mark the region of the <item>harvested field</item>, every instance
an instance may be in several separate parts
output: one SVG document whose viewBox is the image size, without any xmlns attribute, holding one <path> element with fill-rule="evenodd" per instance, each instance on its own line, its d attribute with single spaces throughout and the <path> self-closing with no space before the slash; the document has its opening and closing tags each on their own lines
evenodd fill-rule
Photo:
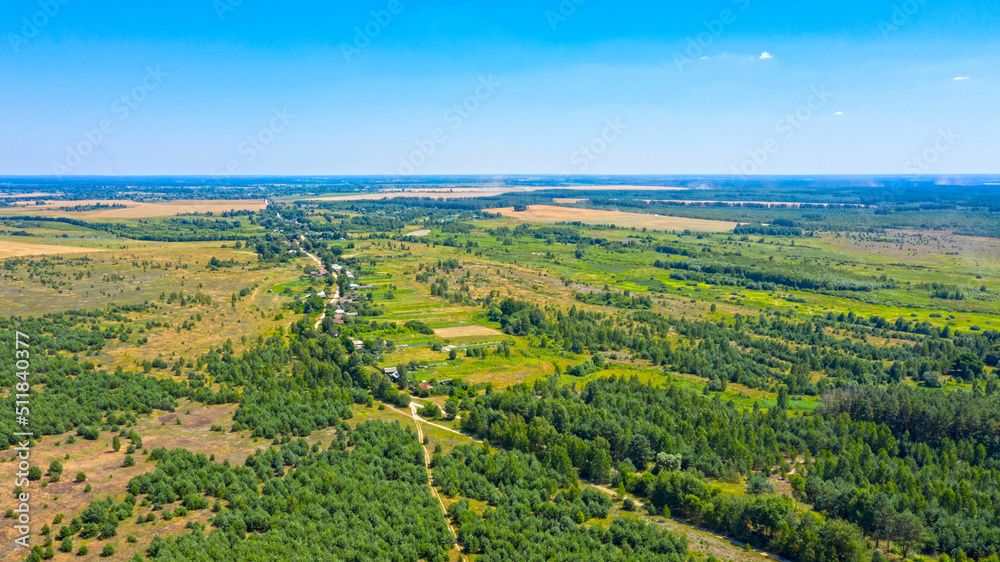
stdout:
<svg viewBox="0 0 1000 562">
<path fill-rule="evenodd" d="M 2 241 L 0 244 L 0 258 L 48 255 L 81 253 L 107 251 L 99 249 L 79 247 L 25 243 L 8 241 Z"/>
<path fill-rule="evenodd" d="M 478 197 L 486 197 L 512 193 L 519 193 L 551 189 L 572 190 L 628 191 L 632 190 L 655 191 L 683 191 L 689 189 L 681 187 L 654 186 L 614 185 L 554 185 L 552 186 L 460 187 L 451 188 L 445 187 L 417 188 L 395 191 L 386 191 L 374 193 L 351 193 L 318 197 L 310 197 L 303 200 L 316 201 L 338 201 L 377 200 L 402 198 L 425 197 L 439 199 L 452 199 Z M 567 199 L 562 201 L 579 201 L 583 199 Z"/>
<path fill-rule="evenodd" d="M 436 190 L 413 190 L 389 192 L 347 194 L 340 196 L 331 196 L 305 199 L 311 201 L 345 201 L 380 200 L 398 198 L 419 198 L 423 197 L 437 199 L 452 199 L 495 196 L 515 190 L 506 189 L 502 190 L 494 189 L 438 189 Z"/>
<path fill-rule="evenodd" d="M 44 197 L 56 195 L 54 193 L 46 192 L 30 192 L 28 193 L 0 193 L 0 199 L 15 198 L 38 197 Z"/>
<path fill-rule="evenodd" d="M 50 201 L 43 205 L 20 205 L 15 208 L 2 209 L 2 214 L 17 214 L 59 216 L 93 219 L 108 218 L 141 218 L 211 212 L 217 214 L 235 210 L 245 210 L 258 211 L 266 208 L 266 201 L 262 199 L 252 200 L 178 200 L 148 203 L 123 200 Z M 68 211 L 62 209 L 68 207 L 98 205 L 125 205 L 125 208 L 109 208 L 84 211 Z"/>
<path fill-rule="evenodd" d="M 690 188 L 671 186 L 652 186 L 630 185 L 581 185 L 565 186 L 561 185 L 552 187 L 541 187 L 533 188 L 533 190 L 542 189 L 584 190 L 595 190 L 606 191 L 610 190 L 621 191 L 688 191 Z"/>
<path fill-rule="evenodd" d="M 512 207 L 489 209 L 485 212 L 500 213 L 505 217 L 525 222 L 546 223 L 577 221 L 587 224 L 611 224 L 628 228 L 632 227 L 665 230 L 690 230 L 706 232 L 724 232 L 733 230 L 738 224 L 734 222 L 719 221 L 636 213 L 632 213 L 542 205 L 531 205 L 527 211 L 514 212 Z"/>
<path fill-rule="evenodd" d="M 447 338 L 482 336 L 490 336 L 501 335 L 501 332 L 491 328 L 475 325 L 463 326 L 456 327 L 435 329 L 434 331 L 437 336 Z"/>
<path fill-rule="evenodd" d="M 784 202 L 778 201 L 734 201 L 712 200 L 687 200 L 671 199 L 667 200 L 661 199 L 643 199 L 647 203 L 659 203 L 676 204 L 688 206 L 723 205 L 738 207 L 747 205 L 772 207 L 793 208 L 799 208 L 804 204 L 835 208 L 844 207 L 852 208 L 859 207 L 865 207 L 865 205 L 842 203 Z"/>
</svg>

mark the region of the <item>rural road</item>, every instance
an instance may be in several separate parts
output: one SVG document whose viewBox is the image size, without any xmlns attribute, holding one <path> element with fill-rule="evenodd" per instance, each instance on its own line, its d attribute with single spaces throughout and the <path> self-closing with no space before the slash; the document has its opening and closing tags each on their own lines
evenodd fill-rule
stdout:
<svg viewBox="0 0 1000 562">
<path fill-rule="evenodd" d="M 466 434 L 422 418 L 417 414 L 417 410 L 425 405 L 415 402 L 410 402 L 410 415 L 418 427 L 418 435 L 422 444 L 423 434 L 420 424 L 423 423 L 470 439 L 478 443 L 482 443 L 482 441 Z M 725 536 L 676 518 L 670 517 L 672 521 L 682 526 L 707 534 L 741 548 L 748 548 L 747 543 Z M 785 558 L 749 546 L 749 550 L 763 557 L 782 562 L 792 562 Z M 597 484 L 585 483 L 600 491 L 613 497 L 617 497 L 617 492 Z M 646 505 L 632 498 L 638 508 L 644 509 Z M 406 414 L 387 403 L 387 407 L 401 414 Z"/>
<path fill-rule="evenodd" d="M 334 294 L 327 306 L 337 303 L 340 297 L 339 290 L 339 286 L 334 290 Z M 326 315 L 325 309 L 318 318 L 313 328 L 318 330 Z M 308 252 L 304 252 L 315 261 L 320 269 L 323 269 L 323 265 L 320 259 L 316 256 Z M 331 272 L 335 280 L 339 277 L 335 272 L 331 271 Z"/>
<path fill-rule="evenodd" d="M 668 518 L 681 525 L 710 535 L 716 538 L 742 548 L 747 548 L 758 555 L 781 562 L 793 562 L 785 558 L 754 548 L 746 543 L 721 535 L 709 530 L 689 523 L 672 516 Z M 592 487 L 613 497 L 617 497 L 618 493 L 598 484 L 589 483 Z M 647 505 L 633 499 L 638 509 L 644 509 Z"/>
<path fill-rule="evenodd" d="M 424 453 L 424 463 L 429 477 L 431 473 L 430 461 L 431 456 L 427 448 L 423 443 L 424 437 L 420 422 L 430 423 L 416 415 L 416 405 L 411 403 L 410 408 L 412 417 L 417 428 L 418 438 Z M 446 524 L 449 530 L 456 539 L 454 547 L 458 554 L 460 559 L 467 562 L 467 559 L 457 542 L 457 533 L 453 527 L 448 517 L 447 509 L 440 496 L 435 489 L 430 478 L 428 484 L 433 495 L 438 501 L 445 516 Z M 403 413 L 398 409 L 388 406 L 392 410 Z"/>
</svg>

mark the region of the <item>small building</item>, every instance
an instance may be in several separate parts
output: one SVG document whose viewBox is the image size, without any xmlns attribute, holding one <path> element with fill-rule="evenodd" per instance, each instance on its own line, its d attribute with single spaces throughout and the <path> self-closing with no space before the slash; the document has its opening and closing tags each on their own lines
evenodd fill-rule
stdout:
<svg viewBox="0 0 1000 562">
<path fill-rule="evenodd" d="M 343 314 L 346 312 L 342 309 L 336 309 L 334 313 L 337 314 Z"/>
<path fill-rule="evenodd" d="M 433 390 L 433 387 L 429 384 L 425 382 L 422 382 L 418 385 L 420 389 L 425 390 Z"/>
<path fill-rule="evenodd" d="M 326 297 L 326 295 L 325 291 L 321 291 L 317 293 L 317 296 L 324 298 Z"/>
<path fill-rule="evenodd" d="M 359 350 L 364 348 L 364 342 L 361 340 L 352 340 L 352 342 L 355 348 Z"/>
</svg>

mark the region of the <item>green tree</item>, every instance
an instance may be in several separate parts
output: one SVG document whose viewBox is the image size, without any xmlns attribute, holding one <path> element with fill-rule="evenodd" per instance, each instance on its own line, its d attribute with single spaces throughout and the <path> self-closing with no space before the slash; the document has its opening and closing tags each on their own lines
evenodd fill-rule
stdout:
<svg viewBox="0 0 1000 562">
<path fill-rule="evenodd" d="M 628 456 L 632 461 L 637 470 L 644 471 L 653 459 L 653 453 L 651 445 L 648 438 L 643 434 L 638 434 L 633 439 L 630 445 Z"/>
<path fill-rule="evenodd" d="M 63 471 L 63 467 L 62 463 L 58 460 L 51 460 L 49 467 L 49 475 L 52 482 L 59 482 L 61 478 Z"/>
<path fill-rule="evenodd" d="M 905 511 L 895 517 L 892 523 L 892 538 L 903 548 L 903 557 L 906 558 L 910 550 L 921 548 L 926 540 L 926 535 L 927 531 L 924 523 L 921 518 L 909 511 Z"/>
<path fill-rule="evenodd" d="M 609 443 L 602 437 L 597 437 L 590 448 L 587 463 L 587 471 L 589 478 L 599 483 L 609 482 L 612 463 L 612 458 L 609 449 Z"/>
<path fill-rule="evenodd" d="M 445 406 L 444 410 L 448 417 L 452 419 L 456 417 L 459 412 L 459 401 L 453 397 L 452 397 L 445 401 Z"/>
<path fill-rule="evenodd" d="M 759 496 L 774 493 L 774 486 L 767 477 L 760 473 L 753 473 L 748 480 L 746 486 L 747 493 L 754 496 Z"/>
</svg>

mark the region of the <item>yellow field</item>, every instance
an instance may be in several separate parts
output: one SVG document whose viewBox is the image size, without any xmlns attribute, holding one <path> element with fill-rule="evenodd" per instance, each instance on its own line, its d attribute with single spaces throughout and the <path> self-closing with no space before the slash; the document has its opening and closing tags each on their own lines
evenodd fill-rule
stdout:
<svg viewBox="0 0 1000 562">
<path fill-rule="evenodd" d="M 474 325 L 470 326 L 461 326 L 457 327 L 434 329 L 435 335 L 445 338 L 470 337 L 477 336 L 488 336 L 501 335 L 501 332 L 487 327 Z"/>
<path fill-rule="evenodd" d="M 734 222 L 719 221 L 636 213 L 632 213 L 542 205 L 531 205 L 527 211 L 514 212 L 512 207 L 489 209 L 485 212 L 500 213 L 504 216 L 523 222 L 546 223 L 577 221 L 587 224 L 612 224 L 622 227 L 641 227 L 660 230 L 690 230 L 706 232 L 724 232 L 733 230 L 738 224 Z"/>
<path fill-rule="evenodd" d="M 576 190 L 595 190 L 606 191 L 610 190 L 621 191 L 630 190 L 653 191 L 686 191 L 690 188 L 671 186 L 651 186 L 629 185 L 576 185 L 574 186 L 559 186 L 555 189 Z M 536 187 L 535 190 L 540 189 L 547 189 L 549 188 Z"/>
<path fill-rule="evenodd" d="M 53 193 L 45 192 L 30 192 L 28 193 L 0 193 L 0 199 L 12 198 L 33 197 L 45 197 L 54 195 Z"/>
<path fill-rule="evenodd" d="M 149 203 L 122 200 L 47 201 L 45 205 L 19 205 L 14 208 L 2 209 L 1 214 L 12 214 L 58 216 L 67 216 L 77 218 L 143 218 L 183 214 L 212 212 L 216 214 L 234 210 L 245 210 L 258 211 L 267 207 L 264 199 L 254 199 L 252 200 L 179 200 Z M 84 206 L 96 204 L 112 205 L 113 204 L 126 205 L 126 208 L 101 209 L 77 212 L 59 210 L 65 207 Z"/>
<path fill-rule="evenodd" d="M 0 241 L 0 259 L 12 257 L 18 257 L 63 254 L 69 254 L 105 251 L 100 249 L 66 246 L 25 243 L 9 241 Z"/>
<path fill-rule="evenodd" d="M 398 198 L 414 198 L 425 197 L 437 199 L 452 199 L 476 197 L 485 197 L 499 195 L 510 192 L 510 189 L 487 189 L 458 188 L 454 189 L 419 189 L 373 193 L 353 194 L 312 198 L 305 199 L 311 201 L 345 201 L 378 200 Z"/>
<path fill-rule="evenodd" d="M 426 197 L 438 199 L 451 199 L 494 196 L 503 194 L 528 192 L 548 189 L 618 191 L 633 190 L 656 191 L 682 191 L 688 189 L 681 187 L 656 186 L 611 185 L 561 185 L 557 186 L 501 186 L 465 187 L 447 187 L 441 186 L 422 188 L 408 188 L 404 190 L 388 190 L 375 193 L 358 193 L 304 198 L 309 201 L 340 201 L 379 200 L 397 198 L 403 198 Z M 572 201 L 581 201 L 577 199 Z"/>
<path fill-rule="evenodd" d="M 711 205 L 715 204 L 740 205 L 760 205 L 770 207 L 799 208 L 804 204 L 800 202 L 764 201 L 733 201 L 711 200 L 690 200 L 668 199 L 643 199 L 647 203 L 664 203 L 690 205 Z M 810 205 L 820 205 L 826 207 L 836 207 L 841 205 L 838 203 L 806 203 Z"/>
</svg>

